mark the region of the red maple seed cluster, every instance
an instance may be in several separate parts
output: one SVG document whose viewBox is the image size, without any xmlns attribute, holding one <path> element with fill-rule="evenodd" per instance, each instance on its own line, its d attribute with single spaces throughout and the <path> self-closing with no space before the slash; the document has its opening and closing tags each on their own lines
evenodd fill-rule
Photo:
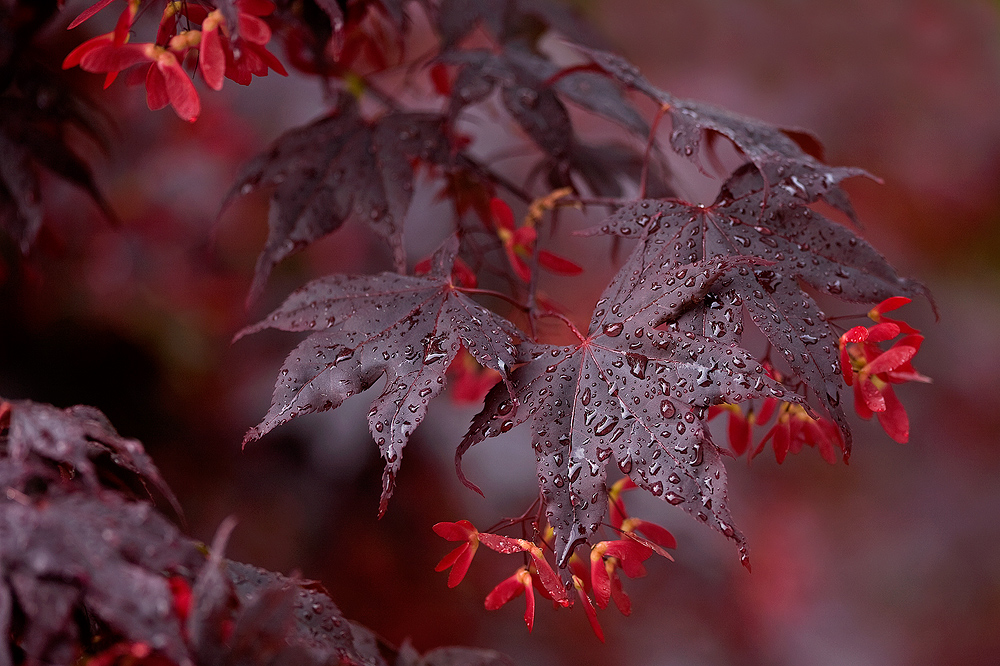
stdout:
<svg viewBox="0 0 1000 666">
<path fill-rule="evenodd" d="M 87 72 L 106 73 L 105 88 L 109 86 L 122 71 L 128 70 L 127 78 L 130 83 L 145 83 L 148 108 L 155 110 L 171 105 L 179 117 L 190 122 L 195 121 L 200 113 L 200 98 L 184 66 L 196 67 L 206 84 L 214 90 L 220 90 L 226 77 L 242 85 L 248 85 L 254 76 L 266 76 L 271 69 L 284 76 L 288 74 L 278 59 L 265 48 L 271 37 L 271 30 L 262 18 L 272 13 L 276 7 L 268 0 L 235 0 L 236 24 L 230 25 L 220 9 L 192 2 L 166 1 L 155 41 L 148 43 L 130 43 L 131 30 L 140 6 L 140 0 L 127 0 L 113 31 L 87 40 L 68 54 L 63 63 L 63 69 L 78 66 Z M 99 0 L 75 19 L 68 27 L 73 29 L 115 1 Z"/>
<path fill-rule="evenodd" d="M 923 339 L 918 330 L 904 322 L 886 317 L 883 313 L 897 309 L 911 302 L 907 297 L 897 296 L 884 300 L 866 314 L 875 322 L 874 327 L 856 326 L 843 333 L 839 340 L 842 373 L 845 383 L 854 388 L 854 403 L 856 414 L 867 420 L 876 415 L 885 432 L 898 443 L 906 443 L 909 438 L 909 420 L 904 407 L 890 385 L 913 381 L 928 383 L 931 379 L 914 370 L 910 362 L 919 349 Z M 709 419 L 728 412 L 729 416 L 727 435 L 731 449 L 738 457 L 748 452 L 748 461 L 759 455 L 770 440 L 779 465 L 789 453 L 799 453 L 805 445 L 817 448 L 825 461 L 834 464 L 845 448 L 843 436 L 839 428 L 829 419 L 815 415 L 804 404 L 782 401 L 772 397 L 765 399 L 756 412 L 752 405 L 721 404 L 710 408 Z M 766 425 L 776 413 L 776 421 L 754 447 L 753 427 Z M 781 382 L 784 377 L 769 363 L 765 363 L 765 368 L 772 379 Z M 878 344 L 901 336 L 889 350 L 883 350 Z"/>
<path fill-rule="evenodd" d="M 901 321 L 885 317 L 883 313 L 897 309 L 912 300 L 905 297 L 894 297 L 883 301 L 867 314 L 876 324 L 870 327 L 857 326 L 845 332 L 840 338 L 841 367 L 845 382 L 854 388 L 854 403 L 857 414 L 866 420 L 876 415 L 885 432 L 897 442 L 904 443 L 909 439 L 909 418 L 891 385 L 913 381 L 926 383 L 932 381 L 912 368 L 911 360 L 918 351 L 924 338 L 917 329 Z M 883 350 L 878 343 L 891 341 L 902 335 L 888 350 Z"/>
<path fill-rule="evenodd" d="M 625 476 L 608 489 L 611 522 L 610 526 L 621 538 L 600 541 L 592 545 L 587 563 L 575 551 L 567 563 L 567 576 L 596 636 L 603 642 L 604 636 L 594 608 L 606 609 L 612 601 L 623 615 L 630 615 L 632 603 L 623 589 L 619 571 L 631 579 L 644 576 L 646 571 L 643 563 L 655 553 L 673 561 L 666 548 L 676 548 L 676 541 L 672 534 L 660 525 L 628 515 L 621 494 L 638 486 Z M 435 532 L 448 541 L 465 541 L 441 559 L 435 570 L 440 572 L 450 568 L 447 586 L 455 587 L 464 579 L 480 544 L 503 554 L 524 553 L 525 563 L 497 585 L 485 598 L 486 610 L 496 610 L 524 593 L 526 600 L 525 622 L 530 633 L 533 627 L 535 610 L 535 592 L 553 602 L 554 607 L 569 607 L 574 604 L 567 592 L 569 586 L 558 575 L 545 556 L 546 551 L 552 552 L 552 529 L 546 529 L 537 518 L 531 523 L 536 536 L 534 541 L 478 531 L 470 521 L 442 522 L 432 526 Z M 507 522 L 514 525 L 522 520 L 515 520 Z"/>
</svg>

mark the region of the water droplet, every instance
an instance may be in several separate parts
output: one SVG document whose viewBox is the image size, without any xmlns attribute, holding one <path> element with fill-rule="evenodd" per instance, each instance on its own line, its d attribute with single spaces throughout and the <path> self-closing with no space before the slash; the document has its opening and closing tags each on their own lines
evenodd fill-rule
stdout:
<svg viewBox="0 0 1000 666">
<path fill-rule="evenodd" d="M 645 379 L 645 373 L 648 363 L 648 358 L 642 355 L 636 354 L 627 354 L 627 359 L 629 363 L 630 370 L 630 374 L 639 379 Z"/>
<path fill-rule="evenodd" d="M 660 412 L 663 418 L 671 418 L 676 414 L 676 410 L 672 402 L 668 399 L 663 399 L 660 404 Z"/>
<path fill-rule="evenodd" d="M 617 426 L 619 419 L 615 417 L 606 415 L 602 420 L 594 429 L 594 434 L 602 437 L 608 434 Z"/>
<path fill-rule="evenodd" d="M 665 501 L 672 505 L 679 505 L 685 501 L 684 497 L 673 491 L 668 491 L 664 496 Z"/>
<path fill-rule="evenodd" d="M 625 326 L 620 322 L 615 322 L 605 325 L 603 328 L 603 332 L 606 336 L 611 337 L 616 337 L 621 334 Z"/>
</svg>

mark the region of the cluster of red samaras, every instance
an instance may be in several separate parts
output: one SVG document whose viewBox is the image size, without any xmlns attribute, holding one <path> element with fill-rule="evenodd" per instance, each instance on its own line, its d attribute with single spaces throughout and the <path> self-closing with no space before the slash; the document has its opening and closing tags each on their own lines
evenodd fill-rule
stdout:
<svg viewBox="0 0 1000 666">
<path fill-rule="evenodd" d="M 906 443 L 909 437 L 909 418 L 891 385 L 909 381 L 930 382 L 929 378 L 917 372 L 911 365 L 911 360 L 920 348 L 923 338 L 917 330 L 904 322 L 885 317 L 884 313 L 898 308 L 910 302 L 907 297 L 892 297 L 879 304 L 867 314 L 876 325 L 854 327 L 842 334 L 839 341 L 841 368 L 846 385 L 853 387 L 855 410 L 864 420 L 876 415 L 885 432 L 897 442 Z M 767 398 L 758 411 L 738 405 L 726 404 L 711 408 L 710 418 L 725 412 L 729 413 L 728 438 L 733 452 L 738 456 L 746 452 L 751 460 L 759 454 L 770 440 L 778 463 L 782 463 L 788 453 L 797 453 L 806 445 L 817 448 L 824 459 L 832 464 L 844 449 L 844 441 L 839 428 L 828 419 L 813 416 L 803 405 Z M 753 446 L 752 427 L 767 424 L 776 413 L 776 420 L 757 445 Z M 767 364 L 768 375 L 781 382 L 779 373 Z M 883 349 L 879 344 L 897 339 L 889 349 Z"/>
<path fill-rule="evenodd" d="M 154 111 L 170 104 L 182 119 L 193 123 L 200 113 L 200 101 L 196 90 L 185 68 L 185 63 L 195 64 L 206 84 L 217 91 L 222 88 L 224 77 L 247 86 L 254 76 L 266 76 L 270 69 L 287 76 L 284 66 L 264 47 L 271 40 L 271 30 L 262 18 L 275 10 L 270 0 L 236 0 L 237 25 L 229 26 L 220 9 L 210 9 L 194 2 L 167 1 L 165 6 L 155 41 L 151 43 L 129 43 L 131 28 L 139 10 L 140 0 L 126 0 L 126 4 L 112 32 L 95 37 L 77 47 L 64 59 L 63 68 L 78 66 L 87 72 L 106 73 L 105 88 L 122 72 L 126 70 L 129 83 L 145 82 L 148 107 Z M 76 27 L 116 0 L 100 0 L 75 18 L 68 28 Z"/>
<path fill-rule="evenodd" d="M 597 618 L 595 606 L 605 610 L 611 602 L 626 616 L 631 612 L 630 600 L 623 590 L 619 570 L 632 579 L 646 574 L 644 563 L 654 552 L 673 560 L 665 548 L 676 548 L 676 541 L 669 531 L 660 526 L 641 519 L 627 516 L 621 493 L 636 487 L 628 478 L 622 478 L 608 490 L 611 512 L 611 527 L 620 535 L 619 539 L 601 541 L 591 547 L 589 563 L 574 553 L 570 559 L 568 568 L 577 597 L 596 636 L 603 642 L 605 637 Z M 467 520 L 437 523 L 432 529 L 448 541 L 464 541 L 437 564 L 436 571 L 443 571 L 449 568 L 448 587 L 455 587 L 462 581 L 480 544 L 503 554 L 523 553 L 525 564 L 500 583 L 485 597 L 485 608 L 495 610 L 524 593 L 526 600 L 525 622 L 530 632 L 533 627 L 536 591 L 556 606 L 567 607 L 573 605 L 566 586 L 545 557 L 545 550 L 551 550 L 551 529 L 533 541 L 479 531 Z"/>
</svg>

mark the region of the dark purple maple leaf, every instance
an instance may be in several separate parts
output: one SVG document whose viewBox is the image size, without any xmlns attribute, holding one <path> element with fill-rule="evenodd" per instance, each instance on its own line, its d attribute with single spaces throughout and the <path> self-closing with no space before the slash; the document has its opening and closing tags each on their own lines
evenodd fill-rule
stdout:
<svg viewBox="0 0 1000 666">
<path fill-rule="evenodd" d="M 235 520 L 224 520 L 206 558 L 203 546 L 187 538 L 147 502 L 101 484 L 94 458 L 110 458 L 123 468 L 148 478 L 159 478 L 138 442 L 120 439 L 97 409 L 79 406 L 64 410 L 27 401 L 0 402 L 0 482 L 6 491 L 0 499 L 0 630 L 7 638 L 0 646 L 0 665 L 53 663 L 62 664 L 131 659 L 136 649 L 153 652 L 150 662 L 205 666 L 388 666 L 387 656 L 395 652 L 366 629 L 345 619 L 321 585 L 223 559 L 222 554 Z M 404 663 L 434 665 L 500 666 L 511 663 L 492 651 L 467 648 L 442 648 Z"/>
<path fill-rule="evenodd" d="M 482 27 L 500 43 L 507 44 L 518 41 L 535 41 L 543 33 L 554 30 L 577 43 L 595 47 L 603 42 L 593 29 L 574 12 L 561 4 L 544 0 L 441 0 L 435 12 L 435 26 L 441 39 L 441 51 L 452 50 L 462 39 L 478 27 Z"/>
<path fill-rule="evenodd" d="M 782 184 L 801 198 L 811 202 L 821 198 L 854 219 L 854 211 L 846 194 L 839 185 L 844 179 L 855 176 L 871 176 L 862 169 L 851 167 L 835 167 L 824 164 L 812 154 L 820 145 L 818 140 L 807 132 L 796 129 L 785 129 L 705 103 L 677 98 L 651 84 L 636 67 L 620 56 L 604 51 L 582 47 L 577 47 L 591 58 L 596 69 L 605 72 L 625 85 L 645 94 L 664 106 L 672 121 L 670 145 L 678 153 L 702 168 L 701 149 L 712 133 L 720 134 L 731 140 L 764 176 L 768 186 Z"/>
<path fill-rule="evenodd" d="M 258 259 L 249 300 L 258 296 L 274 266 L 284 258 L 337 229 L 352 215 L 358 216 L 389 243 L 398 269 L 402 270 L 406 259 L 402 240 L 403 222 L 412 199 L 415 161 L 439 164 L 448 162 L 453 155 L 443 116 L 426 113 L 391 113 L 373 121 L 363 118 L 354 95 L 341 92 L 331 113 L 307 126 L 289 131 L 278 139 L 271 148 L 244 166 L 223 204 L 223 209 L 237 196 L 264 187 L 275 187 L 270 204 L 268 240 Z"/>
<path fill-rule="evenodd" d="M 443 61 L 461 65 L 453 87 L 450 112 L 452 117 L 467 106 L 484 100 L 496 87 L 500 88 L 501 101 L 511 116 L 547 156 L 557 160 L 565 160 L 570 153 L 575 142 L 569 114 L 559 96 L 569 100 L 592 112 L 605 117 L 644 137 L 648 134 L 648 126 L 643 118 L 625 98 L 620 87 L 608 78 L 590 71 L 575 71 L 562 75 L 555 64 L 519 44 L 512 44 L 499 53 L 483 50 L 468 50 L 449 53 L 443 56 Z"/>
<path fill-rule="evenodd" d="M 3 573 L 0 588 L 7 607 L 16 607 L 25 616 L 25 631 L 19 643 L 34 663 L 72 663 L 81 632 L 73 613 L 84 608 L 119 635 L 130 641 L 143 642 L 160 651 L 176 663 L 186 663 L 189 655 L 173 605 L 173 597 L 164 572 L 196 569 L 205 560 L 196 547 L 147 503 L 126 501 L 114 492 L 101 491 L 94 494 L 51 492 L 42 500 L 34 501 L 8 491 L 0 509 L 0 563 Z M 6 641 L 0 648 L 0 663 L 12 664 Z M 9 635 L 11 615 L 0 613 L 4 635 Z M 4 459 L 3 465 L 16 464 Z"/>
<path fill-rule="evenodd" d="M 638 276 L 651 276 L 675 266 L 719 256 L 758 257 L 768 265 L 745 266 L 716 285 L 707 304 L 677 321 L 677 328 L 736 344 L 741 338 L 743 309 L 797 375 L 804 381 L 840 426 L 848 443 L 844 455 L 849 454 L 850 432 L 840 400 L 840 384 L 837 338 L 819 307 L 799 282 L 848 302 L 874 303 L 896 295 L 926 295 L 926 288 L 914 281 L 900 277 L 882 255 L 848 228 L 830 220 L 810 208 L 795 192 L 779 187 L 766 191 L 758 171 L 746 164 L 724 184 L 716 201 L 707 207 L 676 200 L 640 200 L 615 211 L 601 229 L 605 233 L 641 240 L 629 262 Z"/>
<path fill-rule="evenodd" d="M 52 72 L 44 63 L 47 59 L 36 44 L 36 38 L 58 9 L 55 2 L 32 2 L 17 1 L 4 3 L 0 10 L 0 157 L 0 228 L 14 240 L 23 252 L 27 252 L 38 232 L 44 215 L 40 185 L 41 171 L 45 169 L 85 191 L 109 221 L 115 221 L 116 217 L 95 184 L 90 168 L 68 143 L 66 133 L 70 124 L 98 143 L 103 144 L 92 114 L 73 91 L 65 78 Z"/>
<path fill-rule="evenodd" d="M 570 347 L 523 344 L 521 359 L 527 362 L 511 374 L 512 395 L 506 384 L 496 386 L 487 397 L 485 407 L 475 418 L 455 456 L 461 477 L 460 459 L 471 446 L 530 420 L 540 486 L 548 522 L 555 531 L 555 552 L 560 565 L 564 565 L 576 545 L 597 531 L 607 512 L 606 466 L 611 458 L 638 485 L 671 504 L 679 506 L 736 542 L 745 557 L 744 537 L 733 525 L 726 501 L 726 480 L 720 450 L 712 441 L 704 421 L 709 405 L 785 394 L 782 388 L 766 376 L 760 364 L 745 350 L 688 333 L 672 333 L 659 329 L 702 299 L 714 283 L 741 261 L 717 259 L 672 269 L 632 284 L 628 264 L 600 298 L 586 337 Z"/>
<path fill-rule="evenodd" d="M 515 361 L 515 340 L 521 335 L 513 324 L 469 299 L 451 281 L 450 272 L 458 247 L 458 239 L 453 235 L 432 258 L 432 272 L 426 278 L 387 273 L 371 276 L 331 276 L 316 280 L 291 295 L 280 308 L 261 322 L 242 331 L 241 335 L 269 328 L 293 331 L 314 331 L 286 359 L 276 384 L 271 407 L 262 422 L 247 433 L 244 443 L 258 438 L 277 426 L 303 414 L 336 408 L 347 398 L 370 387 L 385 374 L 386 386 L 369 411 L 370 430 L 386 463 L 380 512 L 384 512 L 394 485 L 403 447 L 426 413 L 428 402 L 444 389 L 445 372 L 462 344 L 484 366 L 506 374 Z"/>
<path fill-rule="evenodd" d="M 78 406 L 66 410 L 27 401 L 0 402 L 0 477 L 7 492 L 0 502 L 0 631 L 9 636 L 13 617 L 22 617 L 24 629 L 18 643 L 31 663 L 71 663 L 76 659 L 85 627 L 79 626 L 79 612 L 85 609 L 117 635 L 131 641 L 146 643 L 181 664 L 189 657 L 165 574 L 195 570 L 205 560 L 197 548 L 147 502 L 137 501 L 118 480 L 109 488 L 109 475 L 124 470 L 154 485 L 177 505 L 175 498 L 138 442 L 120 437 L 97 409 Z M 12 664 L 7 642 L 0 649 L 0 664 Z"/>
</svg>

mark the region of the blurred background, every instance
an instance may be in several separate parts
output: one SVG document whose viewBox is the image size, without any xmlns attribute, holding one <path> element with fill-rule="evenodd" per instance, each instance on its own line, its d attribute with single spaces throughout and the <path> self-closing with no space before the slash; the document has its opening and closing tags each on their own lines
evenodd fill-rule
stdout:
<svg viewBox="0 0 1000 666">
<path fill-rule="evenodd" d="M 601 613 L 607 644 L 598 644 L 579 609 L 555 612 L 540 603 L 533 635 L 525 632 L 520 599 L 494 613 L 483 610 L 482 598 L 518 564 L 493 553 L 481 553 L 465 582 L 453 591 L 432 567 L 452 546 L 431 533 L 432 523 L 469 518 L 481 527 L 524 509 L 535 493 L 532 451 L 517 430 L 469 453 L 467 472 L 486 491 L 486 500 L 462 487 L 453 474 L 453 449 L 477 407 L 439 400 L 407 448 L 399 485 L 385 518 L 375 521 L 382 467 L 364 421 L 369 402 L 357 397 L 335 412 L 298 419 L 240 451 L 241 436 L 265 414 L 279 364 L 299 337 L 271 332 L 230 343 L 232 336 L 309 279 L 329 272 L 370 272 L 390 267 L 384 249 L 353 223 L 279 267 L 261 304 L 243 307 L 255 258 L 266 236 L 267 196 L 246 197 L 214 220 L 240 164 L 267 146 L 280 132 L 318 116 L 324 105 L 316 80 L 295 73 L 202 93 L 203 116 L 191 126 L 168 110 L 149 112 L 142 91 L 119 84 L 102 93 L 99 75 L 81 75 L 81 81 L 107 109 L 112 126 L 109 154 L 80 142 L 123 226 L 111 229 L 81 193 L 53 178 L 44 185 L 47 217 L 37 243 L 26 257 L 4 243 L 0 257 L 0 395 L 68 405 L 82 403 L 100 407 L 124 435 L 142 439 L 182 501 L 190 534 L 205 541 L 228 514 L 240 519 L 228 556 L 322 581 L 344 613 L 397 644 L 409 638 L 420 651 L 443 644 L 468 644 L 504 650 L 522 664 L 626 663 L 644 665 L 902 666 L 1000 664 L 1000 342 L 1000 5 L 981 0 L 590 0 L 577 6 L 614 48 L 633 60 L 654 83 L 679 96 L 708 101 L 779 125 L 807 128 L 823 140 L 829 164 L 859 166 L 885 180 L 847 182 L 867 237 L 903 273 L 926 282 L 936 298 L 940 321 L 923 302 L 901 312 L 928 336 L 914 365 L 935 382 L 898 389 L 913 424 L 909 444 L 894 444 L 876 424 L 858 421 L 851 465 L 827 466 L 811 448 L 779 465 L 770 456 L 729 464 L 733 515 L 749 539 L 754 573 L 744 571 L 731 544 L 665 504 L 634 499 L 633 513 L 663 523 L 679 538 L 674 562 L 649 560 L 647 578 L 624 583 L 633 601 L 632 617 Z M 74 2 L 50 32 L 54 64 L 83 37 L 63 28 L 88 2 Z M 593 246 L 575 240 L 565 254 L 583 265 L 605 260 L 581 255 Z"/>
</svg>

